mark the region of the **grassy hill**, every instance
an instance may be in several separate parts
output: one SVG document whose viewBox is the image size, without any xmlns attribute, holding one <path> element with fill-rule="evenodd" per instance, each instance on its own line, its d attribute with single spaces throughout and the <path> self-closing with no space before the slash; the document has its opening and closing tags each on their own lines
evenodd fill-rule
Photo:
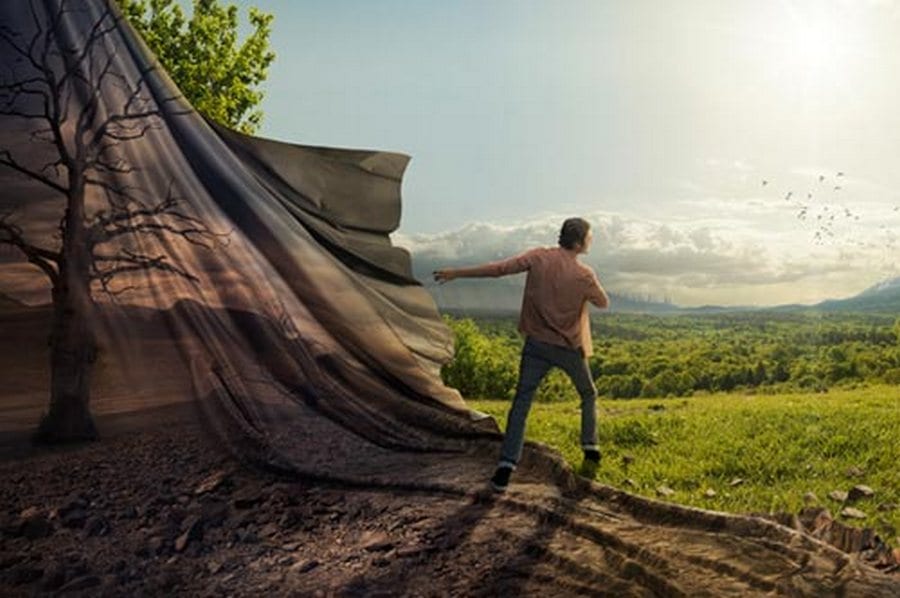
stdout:
<svg viewBox="0 0 900 598">
<path fill-rule="evenodd" d="M 899 544 L 900 518 L 900 386 L 874 386 L 869 389 L 774 395 L 718 394 L 687 399 L 600 401 L 599 436 L 603 459 L 595 480 L 657 498 L 664 486 L 674 491 L 666 500 L 711 509 L 735 512 L 797 512 L 808 503 L 803 496 L 811 491 L 817 498 L 813 501 L 837 513 L 846 505 L 827 496 L 834 491 L 847 491 L 859 483 L 873 488 L 875 495 L 851 504 L 868 516 L 854 522 L 877 529 L 885 539 Z M 557 448 L 575 468 L 582 464 L 578 438 L 580 415 L 577 400 L 558 403 L 535 403 L 529 417 L 527 438 Z M 509 402 L 493 400 L 468 401 L 471 407 L 494 415 L 504 428 Z"/>
</svg>

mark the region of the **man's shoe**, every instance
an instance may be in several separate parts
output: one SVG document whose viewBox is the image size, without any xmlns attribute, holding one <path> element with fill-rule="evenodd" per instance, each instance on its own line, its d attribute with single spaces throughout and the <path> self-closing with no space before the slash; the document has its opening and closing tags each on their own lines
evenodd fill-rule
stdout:
<svg viewBox="0 0 900 598">
<path fill-rule="evenodd" d="M 504 466 L 499 466 L 490 481 L 490 486 L 495 492 L 502 493 L 507 489 L 509 483 L 509 479 L 512 472 L 512 468 Z"/>
<path fill-rule="evenodd" d="M 597 462 L 588 460 L 584 460 L 578 470 L 578 475 L 591 480 L 595 480 L 597 477 L 599 466 Z"/>
<path fill-rule="evenodd" d="M 585 449 L 584 452 L 584 458 L 585 462 L 588 462 L 593 465 L 598 465 L 600 461 L 601 457 L 599 450 L 595 449 Z"/>
</svg>

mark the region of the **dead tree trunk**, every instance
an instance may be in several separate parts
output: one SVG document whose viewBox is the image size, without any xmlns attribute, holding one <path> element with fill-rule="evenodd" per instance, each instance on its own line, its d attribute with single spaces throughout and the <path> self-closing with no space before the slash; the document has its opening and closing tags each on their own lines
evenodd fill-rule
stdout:
<svg viewBox="0 0 900 598">
<path fill-rule="evenodd" d="M 62 256 L 58 282 L 52 293 L 54 309 L 50 345 L 51 389 L 49 412 L 44 415 L 34 438 L 42 442 L 65 442 L 97 439 L 97 430 L 89 408 L 93 367 L 97 353 L 93 306 L 90 290 L 90 275 L 91 251 L 86 234 L 84 215 L 84 177 L 76 170 L 72 168 Z"/>
</svg>

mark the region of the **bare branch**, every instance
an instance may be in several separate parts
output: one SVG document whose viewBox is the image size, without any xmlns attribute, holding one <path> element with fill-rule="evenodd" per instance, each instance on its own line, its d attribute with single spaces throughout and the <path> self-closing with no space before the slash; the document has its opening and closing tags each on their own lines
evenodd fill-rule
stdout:
<svg viewBox="0 0 900 598">
<path fill-rule="evenodd" d="M 125 249 L 113 256 L 98 255 L 94 256 L 94 266 L 91 278 L 95 280 L 109 280 L 116 275 L 129 272 L 135 272 L 153 269 L 174 274 L 193 282 L 199 282 L 198 278 L 185 270 L 166 261 L 167 255 L 159 255 L 153 256 L 135 253 L 129 250 Z M 111 262 L 117 265 L 104 269 L 100 269 L 96 267 L 97 262 Z"/>
<path fill-rule="evenodd" d="M 45 176 L 28 168 L 21 165 L 13 158 L 8 150 L 2 150 L 0 153 L 0 163 L 9 167 L 33 179 L 58 192 L 65 196 L 68 196 L 68 189 Z"/>
<path fill-rule="evenodd" d="M 50 279 L 54 287 L 59 279 L 58 271 L 61 254 L 32 244 L 25 241 L 21 228 L 8 220 L 9 214 L 5 214 L 0 220 L 0 244 L 5 244 L 17 247 L 26 257 L 28 261 L 41 268 Z"/>
</svg>

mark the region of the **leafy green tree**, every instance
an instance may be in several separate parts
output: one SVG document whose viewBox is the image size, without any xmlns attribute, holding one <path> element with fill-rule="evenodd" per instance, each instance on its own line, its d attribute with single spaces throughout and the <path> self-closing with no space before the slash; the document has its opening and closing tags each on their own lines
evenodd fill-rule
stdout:
<svg viewBox="0 0 900 598">
<path fill-rule="evenodd" d="M 252 31 L 240 44 L 238 40 L 238 8 L 233 5 L 222 6 L 218 0 L 193 0 L 193 10 L 189 20 L 176 0 L 119 0 L 123 12 L 194 107 L 210 119 L 246 133 L 254 133 L 261 123 L 262 113 L 258 107 L 264 96 L 259 86 L 266 78 L 269 67 L 276 55 L 268 49 L 273 16 L 253 8 L 249 8 L 249 20 Z"/>
</svg>

